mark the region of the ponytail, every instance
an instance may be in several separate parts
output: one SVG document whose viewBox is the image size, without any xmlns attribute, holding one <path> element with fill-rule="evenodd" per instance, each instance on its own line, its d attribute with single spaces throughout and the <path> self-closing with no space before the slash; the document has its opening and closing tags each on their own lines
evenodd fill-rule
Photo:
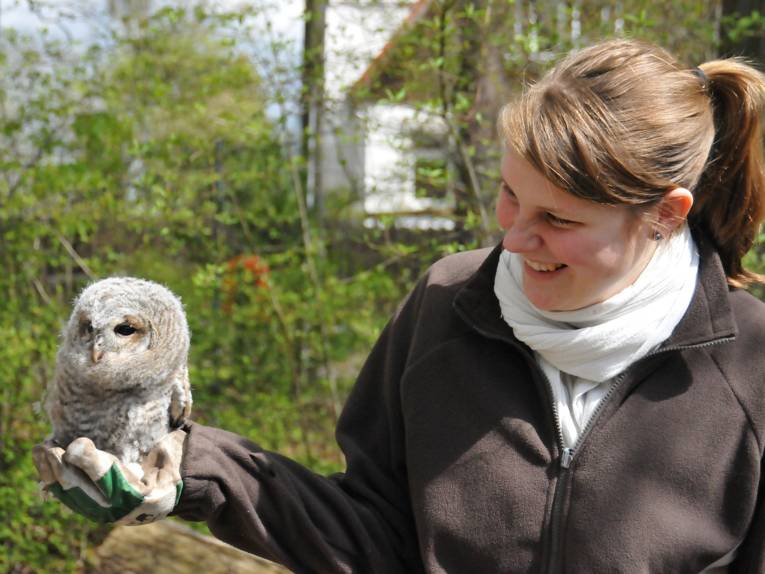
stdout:
<svg viewBox="0 0 765 574">
<path fill-rule="evenodd" d="M 765 76 L 739 59 L 725 59 L 708 62 L 701 66 L 702 76 L 714 110 L 715 137 L 706 166 L 694 191 L 694 204 L 688 219 L 692 225 L 701 228 L 712 239 L 721 258 L 729 283 L 741 288 L 754 281 L 765 282 L 765 277 L 743 268 L 742 259 L 757 239 L 760 223 L 765 213 L 765 160 L 763 152 L 760 118 L 765 106 Z"/>
</svg>

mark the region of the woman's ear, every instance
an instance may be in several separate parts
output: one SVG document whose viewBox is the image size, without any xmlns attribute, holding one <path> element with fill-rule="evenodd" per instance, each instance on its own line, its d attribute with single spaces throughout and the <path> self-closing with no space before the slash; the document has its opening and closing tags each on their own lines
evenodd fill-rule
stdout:
<svg viewBox="0 0 765 574">
<path fill-rule="evenodd" d="M 666 192 L 664 196 L 658 205 L 657 222 L 659 228 L 668 236 L 684 222 L 693 204 L 693 197 L 690 191 L 681 187 L 677 187 Z"/>
</svg>

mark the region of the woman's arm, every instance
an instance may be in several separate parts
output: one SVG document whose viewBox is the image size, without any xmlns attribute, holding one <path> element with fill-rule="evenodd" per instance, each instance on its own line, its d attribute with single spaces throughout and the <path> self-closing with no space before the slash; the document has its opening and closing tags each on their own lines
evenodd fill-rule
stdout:
<svg viewBox="0 0 765 574">
<path fill-rule="evenodd" d="M 402 418 L 400 410 L 399 384 L 406 360 L 419 297 L 417 289 L 385 329 L 368 359 L 346 404 L 337 427 L 337 439 L 346 457 L 347 471 L 327 478 L 316 474 L 287 458 L 264 450 L 249 440 L 224 431 L 195 424 L 190 424 L 181 472 L 184 483 L 183 495 L 174 513 L 185 519 L 207 522 L 212 533 L 221 539 L 244 550 L 283 564 L 297 572 L 326 573 L 355 572 L 373 573 L 420 572 L 422 568 L 408 492 Z"/>
<path fill-rule="evenodd" d="M 761 465 L 761 470 L 759 492 L 754 514 L 745 539 L 738 549 L 736 558 L 729 568 L 729 574 L 747 574 L 755 572 L 765 572 L 765 499 L 765 488 L 763 488 L 763 474 Z"/>
</svg>

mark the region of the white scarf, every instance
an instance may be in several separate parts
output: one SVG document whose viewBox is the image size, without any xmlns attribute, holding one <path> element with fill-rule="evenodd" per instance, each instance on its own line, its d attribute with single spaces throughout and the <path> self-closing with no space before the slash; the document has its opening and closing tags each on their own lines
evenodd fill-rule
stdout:
<svg viewBox="0 0 765 574">
<path fill-rule="evenodd" d="M 522 257 L 506 250 L 501 254 L 494 285 L 495 293 L 499 300 L 503 318 L 513 328 L 515 336 L 559 370 L 591 381 L 602 382 L 618 374 L 668 338 L 688 308 L 695 289 L 699 257 L 689 229 L 686 224 L 683 229 L 659 244 L 651 260 L 635 282 L 607 300 L 575 311 L 546 311 L 536 308 L 524 294 L 522 286 Z"/>
</svg>

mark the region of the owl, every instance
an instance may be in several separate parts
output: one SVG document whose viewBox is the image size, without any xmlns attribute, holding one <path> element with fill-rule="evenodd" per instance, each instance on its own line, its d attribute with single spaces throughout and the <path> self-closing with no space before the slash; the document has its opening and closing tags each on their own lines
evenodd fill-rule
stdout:
<svg viewBox="0 0 765 574">
<path fill-rule="evenodd" d="M 179 299 L 166 288 L 154 282 L 128 277 L 114 277 L 95 282 L 84 289 L 75 302 L 72 313 L 65 327 L 56 359 L 56 372 L 44 404 L 53 428 L 53 440 L 65 448 L 74 438 L 89 437 L 99 449 L 110 452 L 132 468 L 165 435 L 189 416 L 192 402 L 187 367 L 190 336 L 184 311 Z"/>
</svg>

